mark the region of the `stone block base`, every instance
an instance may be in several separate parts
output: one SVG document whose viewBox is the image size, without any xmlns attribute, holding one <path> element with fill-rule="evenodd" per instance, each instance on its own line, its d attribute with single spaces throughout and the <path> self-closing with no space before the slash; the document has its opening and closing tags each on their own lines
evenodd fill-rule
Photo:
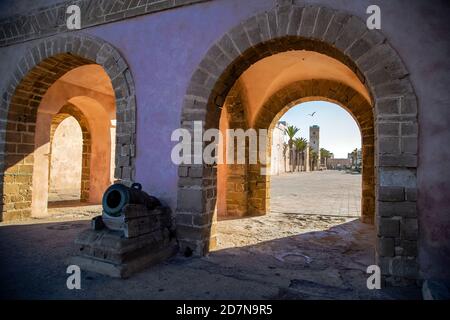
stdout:
<svg viewBox="0 0 450 320">
<path fill-rule="evenodd" d="M 117 278 L 128 278 L 133 274 L 151 266 L 159 263 L 173 256 L 179 250 L 175 239 L 171 239 L 168 232 L 158 231 L 134 238 L 124 238 L 123 232 L 106 229 L 100 230 L 91 230 L 89 229 L 82 232 L 77 238 L 75 242 L 78 246 L 78 255 L 68 259 L 68 264 L 78 265 L 80 269 L 94 272 Z"/>
</svg>

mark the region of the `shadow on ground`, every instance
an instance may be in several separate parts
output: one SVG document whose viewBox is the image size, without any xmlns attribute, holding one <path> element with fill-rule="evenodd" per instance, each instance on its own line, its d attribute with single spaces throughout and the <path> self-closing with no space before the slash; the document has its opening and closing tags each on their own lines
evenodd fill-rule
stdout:
<svg viewBox="0 0 450 320">
<path fill-rule="evenodd" d="M 66 286 L 66 259 L 74 253 L 73 241 L 78 233 L 89 226 L 89 220 L 21 225 L 0 225 L 0 298 L 5 299 L 412 299 L 421 298 L 418 288 L 367 290 L 365 269 L 373 262 L 373 228 L 354 220 L 323 231 L 309 232 L 247 246 L 218 250 L 203 258 L 186 258 L 179 256 L 125 280 L 112 278 L 88 272 L 82 272 L 81 290 L 68 290 Z"/>
</svg>

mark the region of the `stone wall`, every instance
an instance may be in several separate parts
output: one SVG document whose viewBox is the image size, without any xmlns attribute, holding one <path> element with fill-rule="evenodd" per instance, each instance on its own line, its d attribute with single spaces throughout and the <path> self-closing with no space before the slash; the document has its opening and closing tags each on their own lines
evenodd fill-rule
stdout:
<svg viewBox="0 0 450 320">
<path fill-rule="evenodd" d="M 382 99 L 377 106 L 383 116 L 378 119 L 386 128 L 393 123 L 394 133 L 384 133 L 383 141 L 393 143 L 390 150 L 384 149 L 382 166 L 393 166 L 391 160 L 396 158 L 406 169 L 399 167 L 380 169 L 385 187 L 400 187 L 397 199 L 409 199 L 410 201 L 379 201 L 381 206 L 409 205 L 417 194 L 417 222 L 419 230 L 418 254 L 422 276 L 426 278 L 441 277 L 450 279 L 449 263 L 450 251 L 450 221 L 448 216 L 450 185 L 450 149 L 445 147 L 449 139 L 450 109 L 446 107 L 450 98 L 448 88 L 450 82 L 448 75 L 450 64 L 447 53 L 449 46 L 446 35 L 450 33 L 448 22 L 449 6 L 445 1 L 426 2 L 418 0 L 381 0 L 376 3 L 382 8 L 382 32 L 390 45 L 379 47 L 389 51 L 378 50 L 365 62 L 368 68 L 375 55 L 386 59 L 392 49 L 402 60 L 407 74 L 400 75 L 396 85 L 378 89 L 376 95 L 380 93 L 380 89 L 391 90 L 390 98 Z M 178 168 L 169 161 L 172 146 L 167 138 L 173 130 L 180 127 L 180 120 L 186 120 L 186 116 L 180 114 L 189 85 L 192 76 L 210 48 L 235 26 L 259 14 L 271 11 L 278 2 L 271 0 L 226 0 L 215 0 L 204 3 L 99 25 L 69 34 L 94 36 L 112 44 L 125 59 L 136 82 L 137 108 L 137 141 L 130 137 L 137 145 L 135 180 L 143 183 L 145 189 L 164 199 L 174 210 L 181 195 L 177 193 L 178 184 L 193 181 L 188 177 L 207 182 L 199 173 L 213 174 L 214 170 L 207 168 L 194 168 L 191 173 L 190 167 Z M 19 64 L 29 70 L 26 62 L 21 61 L 39 41 L 29 40 L 0 48 L 1 61 L 0 70 L 4 76 L 0 80 L 0 87 L 8 92 L 11 77 L 20 79 L 25 76 Z M 334 0 L 311 0 L 306 3 L 335 9 L 365 20 L 367 7 L 373 3 L 369 0 L 354 1 Z M 190 190 L 184 192 L 193 203 L 185 206 L 186 210 L 203 210 L 206 206 L 197 204 L 196 199 L 208 199 L 215 188 L 212 180 L 211 188 L 200 193 Z M 418 100 L 395 98 L 395 90 L 404 84 L 403 77 L 410 79 Z M 400 228 L 407 230 L 409 225 L 414 230 L 414 223 L 397 216 L 393 221 L 394 229 L 392 234 L 401 234 Z M 409 138 L 418 136 L 417 154 L 406 152 Z M 208 237 L 211 230 L 198 227 L 200 217 L 210 222 L 205 210 L 196 219 L 196 227 Z M 370 75 L 371 81 L 379 81 L 387 75 L 380 69 Z M 418 117 L 418 124 L 408 133 L 401 128 L 410 125 L 410 120 Z M 207 101 L 208 97 L 195 101 L 199 113 L 203 112 L 201 108 Z M 399 275 L 397 263 L 391 264 L 393 256 L 388 259 L 389 268 L 394 267 Z M 36 3 L 46 4 L 52 1 L 39 0 L 26 5 L 31 7 Z M 358 43 L 361 50 L 370 44 L 361 39 Z M 394 254 L 402 244 L 401 238 L 394 246 Z M 2 120 L 5 116 L 4 100 L 2 100 Z M 411 165 L 417 165 L 417 173 L 407 167 Z M 193 217 L 185 214 L 184 221 L 192 221 Z M 306 4 L 301 1 L 289 1 L 285 3 Z M 403 181 L 404 186 L 395 185 L 394 181 Z M 271 25 L 277 16 L 271 13 Z M 387 248 L 392 240 L 386 239 Z M 162 125 L 154 126 L 149 123 L 157 123 Z M 54 35 L 50 40 L 60 38 Z M 0 136 L 6 136 L 3 129 Z M 380 236 L 387 238 L 396 238 L 392 236 Z M 390 73 L 395 71 L 387 66 Z"/>
<path fill-rule="evenodd" d="M 355 91 L 339 83 L 315 79 L 293 84 L 281 90 L 268 99 L 254 123 L 254 128 L 268 128 L 273 119 L 283 108 L 294 100 L 319 96 L 337 102 L 350 110 L 360 125 L 363 143 L 363 196 L 362 217 L 365 222 L 373 221 L 375 212 L 378 238 L 377 259 L 387 280 L 394 284 L 399 279 L 415 280 L 418 276 L 417 254 L 402 247 L 411 244 L 401 242 L 409 231 L 413 234 L 413 221 L 406 218 L 400 213 L 387 209 L 374 189 L 380 190 L 388 184 L 405 187 L 415 184 L 416 161 L 404 163 L 404 159 L 416 160 L 417 151 L 412 145 L 417 143 L 417 135 L 407 136 L 397 131 L 393 138 L 386 140 L 384 128 L 388 125 L 417 126 L 417 117 L 410 113 L 415 97 L 406 69 L 398 55 L 389 45 L 381 33 L 367 30 L 365 23 L 356 17 L 327 8 L 314 6 L 291 6 L 289 2 L 284 2 L 269 12 L 262 13 L 243 22 L 229 31 L 210 48 L 191 80 L 186 96 L 191 101 L 183 105 L 182 125 L 192 129 L 192 120 L 203 121 L 205 129 L 217 127 L 221 108 L 232 85 L 249 66 L 263 58 L 283 51 L 299 49 L 313 50 L 328 55 L 347 65 L 361 80 L 372 94 L 374 107 Z M 214 192 L 204 198 L 205 182 L 201 179 L 197 182 L 179 183 L 178 209 L 185 216 L 192 215 L 192 223 L 178 222 L 182 228 L 178 234 L 184 241 L 182 247 L 201 255 L 212 245 L 207 237 L 213 236 L 214 224 L 213 218 L 196 224 L 195 219 L 198 215 L 212 216 L 215 202 Z M 253 214 L 264 214 L 269 207 L 269 178 L 261 175 L 262 165 L 248 165 L 248 210 Z M 398 117 L 395 110 L 383 117 L 385 103 L 391 101 L 405 101 L 404 115 Z M 399 198 L 400 205 L 409 207 L 410 218 L 417 219 L 415 201 Z M 392 239 L 398 248 L 392 256 L 381 248 Z M 196 168 L 196 172 L 208 172 L 205 177 L 208 181 L 215 180 L 207 166 Z M 409 147 L 399 148 L 399 142 L 408 140 Z M 404 172 L 409 172 L 408 181 L 401 179 Z M 191 200 L 184 199 L 183 194 L 190 194 Z M 196 100 L 202 102 L 200 106 L 195 105 Z M 187 210 L 185 200 L 192 209 Z M 400 222 L 404 231 L 400 233 Z"/>
<path fill-rule="evenodd" d="M 327 168 L 330 169 L 339 169 L 339 168 L 343 169 L 346 167 L 350 167 L 352 163 L 351 159 L 345 158 L 346 159 L 334 158 L 329 158 L 331 159 L 327 159 Z"/>
<path fill-rule="evenodd" d="M 135 143 L 135 108 L 134 85 L 132 77 L 125 62 L 114 48 L 100 40 L 90 37 L 67 36 L 56 39 L 42 41 L 28 50 L 26 55 L 22 57 L 4 90 L 2 97 L 0 108 L 4 120 L 0 124 L 0 131 L 4 135 L 0 143 L 0 149 L 4 150 L 0 155 L 0 166 L 2 173 L 2 220 L 21 219 L 31 216 L 34 152 L 36 147 L 40 147 L 40 143 L 35 141 L 37 110 L 47 91 L 60 77 L 77 67 L 89 64 L 97 63 L 103 66 L 111 81 L 115 96 L 117 113 L 115 177 L 129 185 L 134 175 Z M 82 183 L 82 188 L 87 189 L 86 183 Z"/>
</svg>

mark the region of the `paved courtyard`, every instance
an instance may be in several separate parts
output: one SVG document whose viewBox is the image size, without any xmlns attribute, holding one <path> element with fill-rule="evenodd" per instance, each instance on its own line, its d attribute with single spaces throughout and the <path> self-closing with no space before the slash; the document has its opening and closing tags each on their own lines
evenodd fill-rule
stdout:
<svg viewBox="0 0 450 320">
<path fill-rule="evenodd" d="M 368 290 L 366 286 L 366 267 L 374 263 L 373 241 L 375 229 L 350 216 L 357 215 L 356 207 L 360 177 L 337 172 L 316 172 L 303 174 L 289 174 L 272 178 L 272 212 L 266 216 L 220 221 L 218 227 L 218 248 L 205 258 L 188 258 L 178 256 L 125 280 L 111 278 L 88 272 L 82 272 L 82 290 L 70 290 L 66 289 L 66 260 L 74 251 L 73 240 L 80 231 L 89 226 L 89 218 L 100 211 L 100 206 L 89 206 L 74 208 L 52 208 L 53 219 L 25 221 L 13 224 L 0 223 L 0 298 L 91 299 L 396 299 L 421 298 L 417 288 L 398 289 Z"/>
<path fill-rule="evenodd" d="M 304 172 L 289 173 L 272 177 L 271 182 L 271 206 L 273 212 L 312 214 L 353 217 L 359 217 L 361 213 L 360 209 L 361 205 L 361 175 L 347 173 L 343 171 L 330 170 L 326 171 Z"/>
</svg>

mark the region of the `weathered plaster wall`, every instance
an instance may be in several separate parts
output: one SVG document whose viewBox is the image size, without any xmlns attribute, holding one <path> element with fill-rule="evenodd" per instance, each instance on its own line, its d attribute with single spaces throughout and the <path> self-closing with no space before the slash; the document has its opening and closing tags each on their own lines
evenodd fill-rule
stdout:
<svg viewBox="0 0 450 320">
<path fill-rule="evenodd" d="M 282 124 L 278 123 L 275 126 L 272 132 L 271 161 L 270 159 L 271 167 L 271 175 L 278 175 L 289 171 L 289 152 L 287 148 L 284 148 L 284 144 L 286 143 L 286 137 L 285 128 L 287 127 Z"/>
<path fill-rule="evenodd" d="M 55 132 L 53 138 L 51 149 L 50 179 L 49 188 L 49 201 L 58 201 L 79 199 L 80 195 L 81 183 L 82 153 L 82 149 L 83 145 L 81 128 L 77 121 L 74 117 L 68 117 L 60 123 Z"/>
<path fill-rule="evenodd" d="M 191 75 L 211 44 L 240 21 L 275 6 L 275 0 L 214 0 L 214 1 L 171 10 L 87 29 L 80 31 L 100 37 L 115 46 L 126 59 L 131 69 L 136 86 L 137 102 L 137 152 L 136 179 L 143 184 L 145 190 L 162 198 L 172 206 L 176 205 L 177 167 L 170 162 L 171 143 L 169 134 L 179 126 L 182 101 Z M 425 277 L 450 277 L 450 197 L 450 149 L 447 144 L 450 139 L 450 92 L 449 60 L 450 48 L 448 38 L 450 27 L 448 23 L 449 7 L 446 1 L 376 0 L 382 11 L 382 31 L 402 58 L 410 73 L 412 82 L 419 100 L 419 158 L 418 179 L 419 189 L 418 200 L 421 238 L 419 243 L 421 267 Z M 4 87 L 16 64 L 32 41 L 13 46 L 0 48 L 0 72 L 3 76 L 0 80 L 0 87 Z M 311 0 L 306 3 L 319 4 L 346 11 L 366 19 L 366 8 L 374 1 L 364 0 Z"/>
</svg>

